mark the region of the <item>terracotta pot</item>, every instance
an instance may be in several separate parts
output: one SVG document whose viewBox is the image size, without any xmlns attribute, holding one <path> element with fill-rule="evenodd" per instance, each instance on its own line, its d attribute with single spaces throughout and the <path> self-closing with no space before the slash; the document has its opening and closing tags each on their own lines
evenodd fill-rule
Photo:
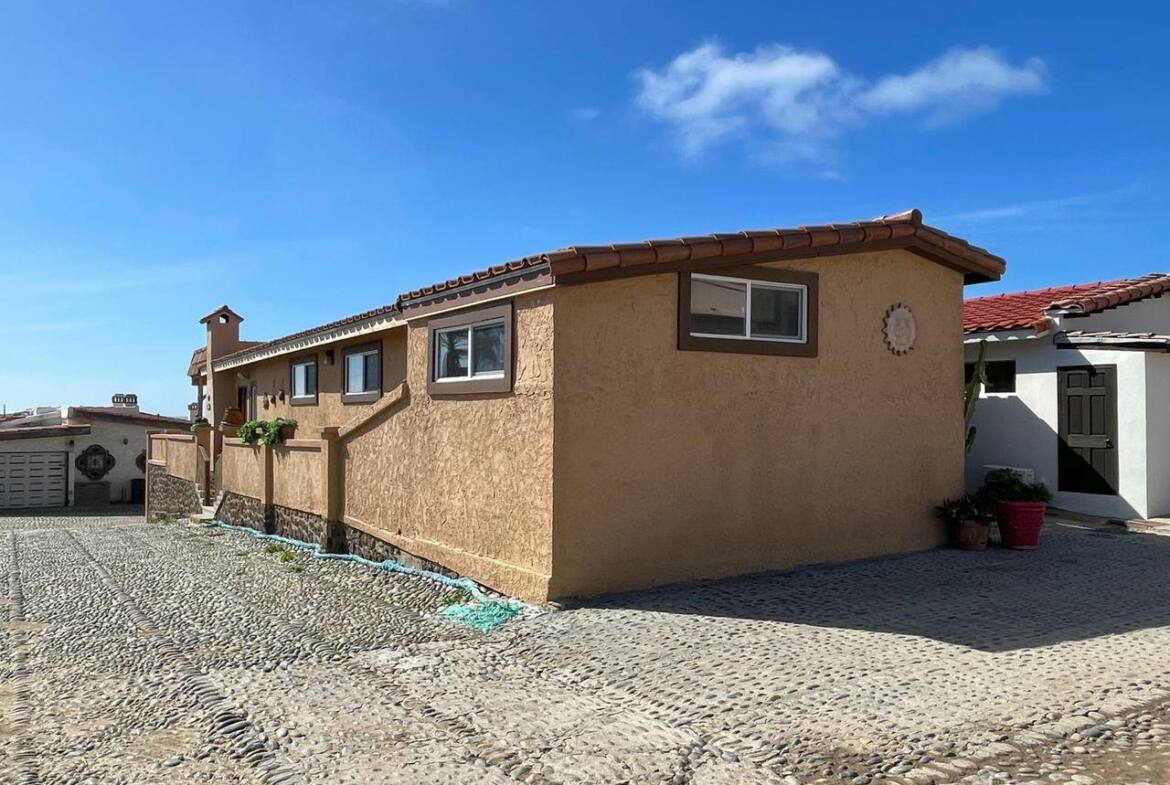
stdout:
<svg viewBox="0 0 1170 785">
<path fill-rule="evenodd" d="M 242 412 L 237 408 L 232 407 L 226 409 L 221 420 L 222 424 L 238 426 L 243 424 L 246 420 Z"/>
<path fill-rule="evenodd" d="M 286 425 L 282 425 L 280 429 L 280 433 L 282 441 L 286 441 L 294 438 L 296 430 L 296 426 Z"/>
<path fill-rule="evenodd" d="M 988 542 L 990 528 L 989 524 L 978 520 L 964 519 L 958 525 L 956 535 L 956 544 L 958 548 L 963 550 L 978 551 L 984 550 Z"/>
<path fill-rule="evenodd" d="M 1031 549 L 1037 546 L 1046 511 L 1046 502 L 999 501 L 996 502 L 997 516 L 1002 542 L 1005 547 L 1016 549 Z"/>
</svg>

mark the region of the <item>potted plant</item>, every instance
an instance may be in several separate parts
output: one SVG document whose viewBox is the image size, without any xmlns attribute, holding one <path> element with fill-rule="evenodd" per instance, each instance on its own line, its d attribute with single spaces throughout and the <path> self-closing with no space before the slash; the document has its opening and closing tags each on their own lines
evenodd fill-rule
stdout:
<svg viewBox="0 0 1170 785">
<path fill-rule="evenodd" d="M 249 420 L 240 427 L 239 436 L 246 444 L 262 444 L 270 446 L 276 446 L 294 437 L 297 424 L 295 420 L 277 418 L 271 421 L 261 420 Z"/>
<path fill-rule="evenodd" d="M 292 419 L 277 418 L 271 422 L 272 427 L 279 432 L 280 441 L 286 441 L 294 438 L 297 425 L 297 421 Z"/>
<path fill-rule="evenodd" d="M 1031 549 L 1037 546 L 1046 511 L 1046 506 L 1053 496 L 1042 482 L 1027 483 L 1012 469 L 995 469 L 987 474 L 979 495 L 982 500 L 994 503 L 1003 546 L 1015 549 Z"/>
<path fill-rule="evenodd" d="M 965 496 L 947 500 L 937 509 L 939 516 L 946 521 L 950 530 L 952 543 L 962 550 L 980 551 L 985 549 L 988 541 L 991 517 L 980 512 L 976 501 L 972 496 Z"/>
</svg>

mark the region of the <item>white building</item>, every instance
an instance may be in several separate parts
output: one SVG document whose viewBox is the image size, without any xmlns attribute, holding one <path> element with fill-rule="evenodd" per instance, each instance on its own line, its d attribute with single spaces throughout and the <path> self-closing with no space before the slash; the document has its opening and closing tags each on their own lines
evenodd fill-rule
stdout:
<svg viewBox="0 0 1170 785">
<path fill-rule="evenodd" d="M 964 339 L 969 375 L 982 340 L 987 342 L 987 382 L 975 412 L 976 440 L 967 462 L 967 489 L 977 489 L 990 466 L 1011 466 L 1029 470 L 1055 493 L 1054 504 L 1060 508 L 1117 518 L 1150 517 L 1170 514 L 1170 335 L 1170 298 L 1161 298 L 1170 288 L 1170 275 L 1158 273 L 1134 278 L 973 298 L 964 303 Z"/>
<path fill-rule="evenodd" d="M 103 505 L 122 502 L 142 502 L 145 461 L 146 430 L 188 428 L 188 420 L 140 412 L 134 395 L 116 395 L 112 406 L 40 407 L 0 417 L 0 509 Z"/>
</svg>

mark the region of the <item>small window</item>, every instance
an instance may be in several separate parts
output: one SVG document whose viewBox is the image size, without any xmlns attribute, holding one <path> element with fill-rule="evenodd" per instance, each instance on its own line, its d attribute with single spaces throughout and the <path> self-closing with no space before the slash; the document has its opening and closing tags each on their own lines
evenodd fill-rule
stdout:
<svg viewBox="0 0 1170 785">
<path fill-rule="evenodd" d="M 985 363 L 984 370 L 986 382 L 983 388 L 983 393 L 1014 393 L 1016 389 L 1016 369 L 1014 359 L 1005 361 L 989 361 Z M 969 383 L 974 376 L 975 368 L 975 363 L 965 363 L 965 383 Z"/>
<path fill-rule="evenodd" d="M 367 402 L 379 398 L 382 390 L 381 367 L 381 352 L 378 346 L 358 348 L 345 353 L 343 364 L 344 371 L 343 402 Z"/>
<path fill-rule="evenodd" d="M 805 333 L 805 303 L 807 299 L 807 287 L 800 284 L 785 284 L 698 274 L 691 274 L 690 335 L 696 337 L 803 342 Z"/>
<path fill-rule="evenodd" d="M 746 267 L 713 274 L 693 272 L 680 273 L 679 349 L 815 356 L 816 340 L 817 278 L 815 274 L 761 267 Z"/>
<path fill-rule="evenodd" d="M 317 363 L 315 357 L 294 360 L 291 365 L 291 404 L 296 405 L 316 404 L 317 400 Z"/>
<path fill-rule="evenodd" d="M 508 304 L 467 312 L 454 316 L 431 320 L 429 327 L 429 343 L 430 347 L 428 391 L 433 395 L 452 395 L 491 392 L 506 392 L 511 390 L 511 344 L 512 306 Z"/>
<path fill-rule="evenodd" d="M 504 324 L 502 320 L 493 320 L 485 323 L 435 330 L 435 381 L 451 383 L 470 379 L 503 378 L 503 346 Z"/>
</svg>

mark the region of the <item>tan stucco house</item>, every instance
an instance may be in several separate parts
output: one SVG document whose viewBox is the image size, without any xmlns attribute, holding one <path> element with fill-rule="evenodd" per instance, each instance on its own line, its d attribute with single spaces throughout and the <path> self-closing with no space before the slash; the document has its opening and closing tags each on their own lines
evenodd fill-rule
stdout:
<svg viewBox="0 0 1170 785">
<path fill-rule="evenodd" d="M 215 430 L 205 435 L 161 434 L 151 440 L 148 515 L 197 507 L 194 485 L 222 492 L 216 516 L 377 558 L 414 560 L 474 579 L 492 588 L 537 601 L 933 547 L 943 538 L 932 507 L 963 490 L 962 349 L 963 286 L 1001 277 L 1004 260 L 923 223 L 917 210 L 866 221 L 565 249 L 531 256 L 401 295 L 384 307 L 262 343 L 240 341 L 239 316 L 224 306 L 205 317 L 206 339 L 188 371 Z M 241 408 L 249 418 L 298 420 L 295 437 L 278 447 L 249 447 L 219 428 L 228 408 Z"/>
</svg>

